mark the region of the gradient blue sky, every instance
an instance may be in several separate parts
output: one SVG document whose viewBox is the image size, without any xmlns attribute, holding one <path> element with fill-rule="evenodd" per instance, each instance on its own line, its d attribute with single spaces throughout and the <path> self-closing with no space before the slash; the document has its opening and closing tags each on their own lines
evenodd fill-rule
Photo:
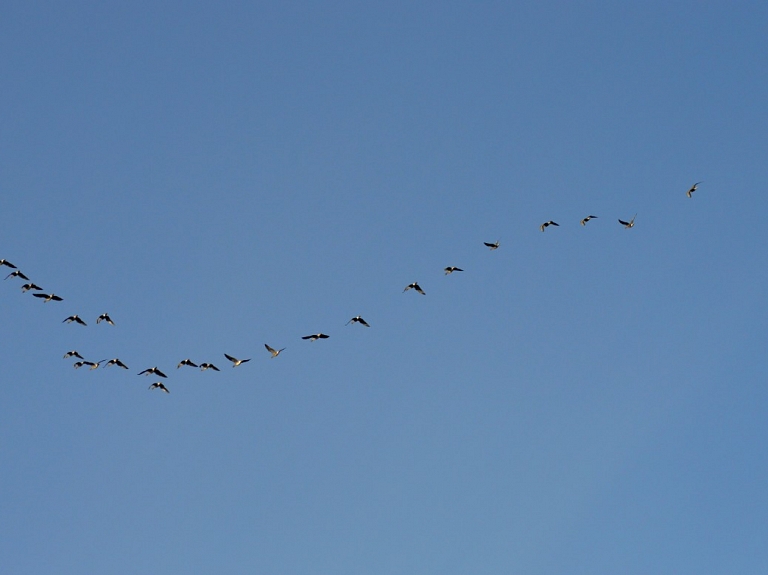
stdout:
<svg viewBox="0 0 768 575">
<path fill-rule="evenodd" d="M 768 5 L 762 2 L 524 3 L 296 2 L 128 2 L 7 2 L 0 17 L 0 254 L 63 303 L 45 303 L 21 291 L 17 277 L 0 282 L 3 382 L 0 388 L 0 545 L 4 573 L 522 574 L 763 574 L 768 572 L 768 428 L 765 193 L 768 122 Z M 72 348 L 93 360 L 120 357 L 131 369 L 74 370 L 61 356 Z M 135 375 L 154 364 L 167 373 L 170 396 L 146 390 L 153 379 Z M 219 364 L 220 373 L 174 368 L 185 357 Z M 254 359 L 233 370 L 222 354 Z M 86 319 L 88 327 L 61 323 L 73 312 Z M 299 337 L 321 331 L 332 337 L 312 344 Z M 263 344 L 288 349 L 272 361 Z M 359 313 L 373 326 L 343 325 Z M 428 295 L 401 290 L 416 279 Z M 117 326 L 94 323 L 106 310 Z M 561 225 L 539 232 L 539 224 L 552 218 Z M 638 213 L 634 230 L 617 223 Z M 690 200 L 684 192 L 698 180 L 704 181 Z M 502 247 L 492 253 L 482 243 L 499 239 Z M 448 264 L 466 270 L 444 277 Z"/>
</svg>

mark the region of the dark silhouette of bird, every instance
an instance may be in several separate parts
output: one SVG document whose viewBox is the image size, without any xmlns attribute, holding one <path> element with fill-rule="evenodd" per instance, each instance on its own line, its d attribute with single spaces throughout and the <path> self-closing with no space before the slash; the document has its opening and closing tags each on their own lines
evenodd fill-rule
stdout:
<svg viewBox="0 0 768 575">
<path fill-rule="evenodd" d="M 46 303 L 50 301 L 63 301 L 63 298 L 54 294 L 44 294 L 34 293 L 36 294 L 31 294 L 35 297 L 44 299 L 44 303 Z"/>
<path fill-rule="evenodd" d="M 67 322 L 65 323 L 70 323 L 75 322 L 81 325 L 86 326 L 87 324 L 77 315 L 72 315 L 63 320 L 62 323 Z"/>
<path fill-rule="evenodd" d="M 16 269 L 16 266 L 8 261 L 4 259 L 0 259 L 0 266 L 2 266 L 4 265 L 10 268 L 15 269 Z"/>
<path fill-rule="evenodd" d="M 446 276 L 454 272 L 463 272 L 464 270 L 460 268 L 454 266 L 451 266 L 444 268 L 444 272 Z"/>
<path fill-rule="evenodd" d="M 241 365 L 242 364 L 250 361 L 250 357 L 249 359 L 243 359 L 241 360 L 229 355 L 225 353 L 226 354 L 224 354 L 227 359 L 233 363 L 233 368 Z"/>
<path fill-rule="evenodd" d="M 352 318 L 344 325 L 348 325 L 350 323 L 359 323 L 366 327 L 370 327 L 370 326 L 362 317 L 358 315 L 358 316 Z"/>
<path fill-rule="evenodd" d="M 82 360 L 85 359 L 75 350 L 73 350 L 68 352 L 62 357 L 65 359 L 72 357 L 74 357 L 78 358 Z"/>
<path fill-rule="evenodd" d="M 159 389 L 164 392 L 168 394 L 170 393 L 168 389 L 166 387 L 162 382 L 156 382 L 152 384 L 151 384 L 148 389 L 150 390 L 155 389 Z"/>
<path fill-rule="evenodd" d="M 97 318 L 96 323 L 98 324 L 102 321 L 104 321 L 111 325 L 115 325 L 107 313 L 103 313 Z"/>
<path fill-rule="evenodd" d="M 499 248 L 500 244 L 499 240 L 498 240 L 494 243 L 484 242 L 484 245 L 490 248 L 490 250 L 495 250 Z"/>
<path fill-rule="evenodd" d="M 129 369 L 120 359 L 116 358 L 110 360 L 105 364 L 105 368 L 111 365 L 115 365 L 124 369 Z"/>
<path fill-rule="evenodd" d="M 691 188 L 686 192 L 686 194 L 688 198 L 692 198 L 692 194 L 697 190 L 698 185 L 703 182 L 700 182 L 702 181 L 694 183 Z"/>
<path fill-rule="evenodd" d="M 199 365 L 202 372 L 208 369 L 212 369 L 216 371 L 221 371 L 214 364 L 210 363 L 203 363 Z"/>
<path fill-rule="evenodd" d="M 138 373 L 138 375 L 147 375 L 154 374 L 160 377 L 167 378 L 167 376 L 161 371 L 156 367 L 152 367 L 144 370 L 143 371 Z"/>
<path fill-rule="evenodd" d="M 418 284 L 417 282 L 413 282 L 404 288 L 403 292 L 409 291 L 407 290 L 413 289 L 422 295 L 426 295 L 424 291 L 422 289 Z"/>
<path fill-rule="evenodd" d="M 547 227 L 551 225 L 559 227 L 559 224 L 551 220 L 541 224 L 540 229 L 543 233 Z"/>
<path fill-rule="evenodd" d="M 635 226 L 634 222 L 637 214 L 634 215 L 632 219 L 628 222 L 620 219 L 618 220 L 620 224 L 622 224 L 627 230 Z"/>
<path fill-rule="evenodd" d="M 23 293 L 30 290 L 34 290 L 38 291 L 42 290 L 42 288 L 33 283 L 28 283 L 23 285 L 22 285 L 21 289 L 22 293 Z"/>
<path fill-rule="evenodd" d="M 271 347 L 267 344 L 265 344 L 265 348 L 270 352 L 271 356 L 271 358 L 274 358 L 278 356 L 285 348 L 284 348 L 277 350 Z"/>
<path fill-rule="evenodd" d="M 19 270 L 15 270 L 17 271 L 12 272 L 6 276 L 5 280 L 6 280 L 12 277 L 18 277 L 24 280 L 29 281 L 29 278 Z"/>
<path fill-rule="evenodd" d="M 88 361 L 82 360 L 84 361 L 79 361 L 74 363 L 73 366 L 76 370 L 85 365 L 86 365 L 90 366 L 91 370 L 98 366 L 97 365 L 96 363 Z"/>
<path fill-rule="evenodd" d="M 317 334 L 315 334 L 306 336 L 302 336 L 301 340 L 302 339 L 305 340 L 309 340 L 313 342 L 319 339 L 326 339 L 330 337 L 326 334 L 320 333 Z"/>
<path fill-rule="evenodd" d="M 583 226 L 587 225 L 585 224 L 592 219 L 596 219 L 599 217 L 592 215 L 590 215 L 580 221 L 581 225 Z"/>
<path fill-rule="evenodd" d="M 177 365 L 177 369 L 181 367 L 182 366 L 188 366 L 196 368 L 200 366 L 194 363 L 189 359 L 184 359 Z"/>
</svg>

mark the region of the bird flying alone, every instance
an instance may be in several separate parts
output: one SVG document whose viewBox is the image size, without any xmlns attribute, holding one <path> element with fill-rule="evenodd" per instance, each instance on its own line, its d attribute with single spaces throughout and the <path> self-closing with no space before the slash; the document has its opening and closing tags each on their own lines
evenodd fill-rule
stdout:
<svg viewBox="0 0 768 575">
<path fill-rule="evenodd" d="M 319 339 L 326 339 L 330 337 L 326 334 L 320 333 L 317 334 L 315 334 L 306 336 L 302 336 L 301 340 L 302 339 L 305 340 L 309 340 L 313 342 Z"/>
<path fill-rule="evenodd" d="M 628 222 L 620 219 L 617 221 L 621 224 L 627 229 L 633 228 L 635 224 L 634 224 L 637 213 L 632 219 Z"/>
<path fill-rule="evenodd" d="M 196 368 L 200 366 L 194 363 L 189 359 L 184 359 L 177 365 L 177 369 L 183 366 L 188 366 Z"/>
<path fill-rule="evenodd" d="M 488 247 L 491 251 L 495 250 L 499 248 L 500 244 L 499 240 L 498 240 L 494 243 L 484 242 L 484 245 Z"/>
<path fill-rule="evenodd" d="M 87 324 L 77 315 L 72 315 L 63 320 L 62 323 L 67 322 L 65 323 L 70 323 L 75 322 L 81 325 L 86 326 Z"/>
<path fill-rule="evenodd" d="M 688 198 L 692 198 L 692 194 L 697 190 L 698 185 L 703 182 L 700 181 L 692 185 L 692 186 L 686 193 L 686 194 Z"/>
<path fill-rule="evenodd" d="M 366 327 L 370 327 L 370 326 L 362 317 L 358 315 L 358 316 L 352 318 L 344 325 L 348 325 L 350 323 L 359 323 L 364 326 Z"/>
<path fill-rule="evenodd" d="M 103 313 L 105 314 L 102 314 L 97 318 L 96 323 L 98 324 L 102 321 L 104 321 L 111 325 L 115 325 L 107 313 Z"/>
<path fill-rule="evenodd" d="M 559 224 L 551 220 L 541 224 L 540 229 L 543 233 L 547 227 L 551 225 L 559 227 Z"/>
<path fill-rule="evenodd" d="M 152 384 L 151 384 L 148 389 L 150 390 L 155 389 L 159 389 L 164 392 L 168 394 L 170 393 L 169 391 L 162 382 L 156 382 Z"/>
<path fill-rule="evenodd" d="M 63 301 L 63 298 L 54 294 L 46 294 L 34 293 L 36 294 L 31 294 L 35 297 L 44 299 L 44 303 L 46 303 L 50 301 Z"/>
<path fill-rule="evenodd" d="M 402 291 L 405 292 L 411 289 L 415 290 L 422 295 L 426 295 L 422 288 L 419 286 L 417 282 L 414 282 L 405 287 L 406 288 Z"/>
<path fill-rule="evenodd" d="M 592 219 L 597 219 L 597 216 L 591 215 L 590 215 L 580 221 L 581 225 L 583 226 L 587 225 L 585 224 Z"/>
<path fill-rule="evenodd" d="M 6 280 L 12 277 L 18 277 L 24 280 L 29 281 L 29 278 L 19 270 L 15 270 L 17 271 L 12 272 L 6 276 Z"/>
<path fill-rule="evenodd" d="M 138 373 L 138 375 L 147 375 L 154 374 L 158 376 L 163 378 L 167 378 L 167 376 L 156 367 L 152 367 L 144 370 L 143 371 Z"/>
<path fill-rule="evenodd" d="M 226 354 L 224 354 L 227 359 L 233 363 L 233 368 L 250 361 L 250 358 L 241 360 L 229 355 L 225 353 Z"/>
<path fill-rule="evenodd" d="M 451 266 L 444 268 L 444 272 L 446 276 L 454 272 L 463 272 L 464 270 L 460 268 L 454 266 Z"/>
<path fill-rule="evenodd" d="M 206 371 L 204 370 L 212 369 L 215 371 L 221 371 L 214 364 L 210 363 L 201 363 L 200 366 L 201 371 Z"/>
<path fill-rule="evenodd" d="M 271 347 L 267 344 L 265 344 L 265 348 L 270 352 L 271 356 L 271 358 L 274 358 L 278 356 L 285 348 L 284 348 L 277 350 Z"/>
</svg>

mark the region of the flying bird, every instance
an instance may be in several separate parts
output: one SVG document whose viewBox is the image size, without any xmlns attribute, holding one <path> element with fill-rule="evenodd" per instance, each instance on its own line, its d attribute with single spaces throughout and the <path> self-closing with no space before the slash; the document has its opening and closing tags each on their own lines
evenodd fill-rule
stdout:
<svg viewBox="0 0 768 575">
<path fill-rule="evenodd" d="M 63 320 L 62 323 L 67 322 L 65 323 L 70 323 L 75 322 L 84 326 L 88 325 L 77 315 L 72 315 Z"/>
<path fill-rule="evenodd" d="M 116 358 L 110 360 L 105 364 L 105 368 L 111 365 L 115 365 L 124 369 L 129 369 L 120 359 Z"/>
<path fill-rule="evenodd" d="M 0 266 L 4 265 L 10 268 L 15 269 L 16 269 L 16 266 L 4 259 L 0 259 Z"/>
<path fill-rule="evenodd" d="M 167 378 L 167 376 L 156 367 L 152 367 L 144 370 L 143 371 L 138 373 L 138 375 L 145 375 L 154 374 L 160 377 Z"/>
<path fill-rule="evenodd" d="M 155 389 L 159 389 L 168 394 L 170 393 L 168 389 L 166 387 L 162 382 L 156 382 L 152 384 L 151 384 L 148 389 L 150 390 Z"/>
<path fill-rule="evenodd" d="M 225 353 L 226 354 L 224 354 L 227 359 L 233 363 L 233 368 L 250 361 L 250 358 L 241 360 L 233 357 Z"/>
<path fill-rule="evenodd" d="M 26 283 L 28 284 L 24 284 L 21 288 L 22 293 L 23 293 L 30 290 L 34 290 L 38 291 L 42 290 L 42 288 L 33 283 Z"/>
<path fill-rule="evenodd" d="M 54 294 L 44 294 L 34 293 L 36 294 L 31 294 L 35 297 L 44 299 L 44 303 L 46 303 L 50 301 L 63 301 L 63 298 Z"/>
<path fill-rule="evenodd" d="M 274 358 L 278 356 L 285 348 L 284 348 L 277 350 L 271 347 L 267 344 L 265 344 L 265 348 L 270 352 L 271 356 L 271 358 Z"/>
<path fill-rule="evenodd" d="M 347 325 L 350 323 L 359 323 L 365 326 L 366 327 L 370 327 L 370 326 L 362 317 L 358 315 L 358 316 L 354 317 L 348 321 L 345 325 Z"/>
<path fill-rule="evenodd" d="M 494 250 L 498 249 L 500 244 L 499 240 L 498 240 L 494 243 L 483 242 L 485 243 L 483 244 L 491 249 L 489 250 Z"/>
<path fill-rule="evenodd" d="M 12 277 L 18 277 L 24 280 L 29 281 L 29 278 L 19 270 L 10 273 L 5 279 L 6 280 Z"/>
<path fill-rule="evenodd" d="M 221 371 L 214 364 L 210 363 L 203 363 L 199 365 L 202 372 L 208 369 L 212 369 L 216 371 Z"/>
<path fill-rule="evenodd" d="M 320 333 L 317 334 L 315 334 L 306 336 L 302 336 L 301 340 L 302 339 L 305 340 L 309 340 L 313 342 L 319 339 L 326 339 L 330 337 L 326 334 Z"/>
<path fill-rule="evenodd" d="M 692 186 L 686 193 L 687 197 L 690 198 L 692 197 L 693 192 L 697 191 L 697 188 L 700 183 L 702 183 L 701 181 L 692 185 Z"/>
<path fill-rule="evenodd" d="M 65 359 L 72 357 L 76 357 L 82 360 L 85 359 L 75 350 L 73 350 L 68 352 L 62 357 Z"/>
<path fill-rule="evenodd" d="M 597 219 L 597 216 L 591 215 L 590 215 L 580 221 L 581 225 L 583 226 L 587 225 L 585 224 L 592 219 Z"/>
<path fill-rule="evenodd" d="M 541 224 L 540 229 L 543 233 L 547 227 L 551 225 L 559 227 L 559 224 L 551 220 Z"/>
<path fill-rule="evenodd" d="M 177 369 L 181 367 L 182 366 L 188 366 L 198 368 L 196 367 L 200 367 L 189 359 L 184 359 L 177 365 Z"/>
<path fill-rule="evenodd" d="M 90 366 L 90 369 L 94 369 L 99 366 L 98 365 L 98 364 L 93 362 L 87 361 L 78 361 L 73 364 L 74 369 L 78 369 L 83 366 L 86 365 Z"/>
<path fill-rule="evenodd" d="M 632 219 L 628 222 L 620 219 L 618 220 L 620 224 L 621 224 L 627 229 L 634 227 L 634 222 L 637 214 L 634 215 Z"/>
<path fill-rule="evenodd" d="M 115 325 L 107 313 L 103 313 L 97 318 L 96 323 L 98 324 L 102 321 L 104 321 L 111 325 Z"/>
<path fill-rule="evenodd" d="M 402 291 L 405 292 L 411 289 L 415 289 L 419 294 L 426 295 L 424 291 L 422 289 L 418 284 L 417 282 L 414 282 L 410 284 Z"/>
<path fill-rule="evenodd" d="M 465 271 L 464 270 L 460 268 L 454 266 L 450 266 L 443 269 L 446 276 L 456 271 L 461 272 Z"/>
</svg>

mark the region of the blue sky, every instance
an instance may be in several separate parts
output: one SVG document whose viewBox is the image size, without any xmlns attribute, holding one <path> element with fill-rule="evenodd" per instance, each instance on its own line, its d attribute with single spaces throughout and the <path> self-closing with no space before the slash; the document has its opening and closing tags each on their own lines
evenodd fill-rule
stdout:
<svg viewBox="0 0 768 575">
<path fill-rule="evenodd" d="M 337 574 L 766 573 L 766 412 L 765 211 L 768 39 L 768 7 L 758 2 L 536 3 L 274 3 L 136 2 L 124 7 L 94 3 L 7 2 L 0 23 L 0 254 L 63 302 L 41 303 L 15 277 L 1 283 L 3 384 L 0 388 L 0 553 L 8 573 L 242 573 Z M 61 355 L 73 348 L 92 361 L 119 356 L 131 369 L 76 370 Z M 146 389 L 155 379 L 136 375 L 155 364 L 168 374 L 169 395 Z M 219 365 L 220 373 L 174 367 L 186 357 Z M 223 353 L 253 360 L 233 370 Z M 323 331 L 331 338 L 311 344 L 300 337 Z M 636 215 L 636 227 L 627 231 L 616 221 Z M 76 312 L 89 326 L 61 323 Z M 372 327 L 344 324 L 359 313 Z M 287 350 L 271 360 L 263 344 Z M 402 289 L 417 280 L 427 296 Z M 94 324 L 107 311 L 117 325 Z M 697 181 L 703 182 L 690 200 L 684 192 Z M 466 270 L 445 277 L 449 264 Z"/>
</svg>

